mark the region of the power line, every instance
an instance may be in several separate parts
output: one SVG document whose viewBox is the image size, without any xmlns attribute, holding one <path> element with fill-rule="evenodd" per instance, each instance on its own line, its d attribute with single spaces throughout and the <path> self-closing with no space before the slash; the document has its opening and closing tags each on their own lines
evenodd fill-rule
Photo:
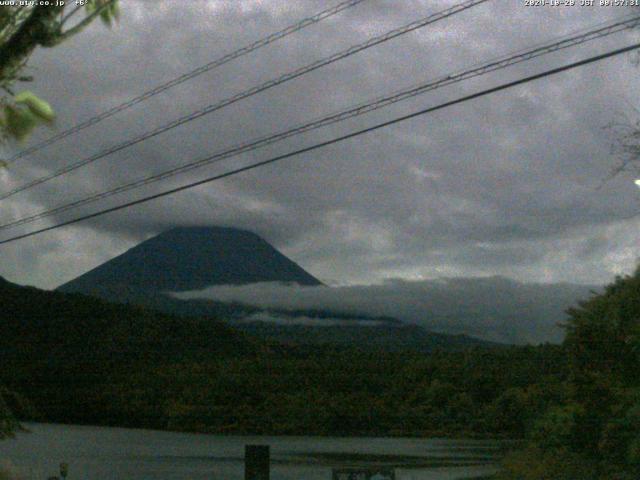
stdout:
<svg viewBox="0 0 640 480">
<path fill-rule="evenodd" d="M 607 36 L 640 25 L 640 16 L 633 16 L 599 25 L 595 30 L 582 30 L 581 33 L 563 37 L 558 41 L 545 44 L 510 55 L 503 56 L 476 67 L 450 74 L 429 82 L 382 97 L 321 118 L 282 132 L 250 141 L 210 155 L 206 157 L 99 193 L 0 225 L 0 231 L 26 224 L 82 206 L 199 168 L 235 156 L 252 151 L 297 135 L 374 111 L 436 89 L 499 70 L 544 55 Z"/>
<path fill-rule="evenodd" d="M 330 56 L 307 65 L 296 70 L 239 93 L 228 98 L 170 122 L 162 126 L 107 149 L 99 153 L 57 170 L 49 174 L 17 187 L 6 193 L 0 195 L 1 201 L 18 193 L 71 172 L 107 156 L 159 135 L 184 124 L 195 120 L 244 99 L 262 92 L 343 59 L 365 50 L 449 17 L 490 0 L 468 0 L 447 9 L 410 23 Z"/>
<path fill-rule="evenodd" d="M 315 150 L 398 123 L 439 110 L 533 81 L 573 69 L 640 48 L 640 42 L 632 45 L 618 49 L 540 73 L 494 87 L 406 115 L 326 141 L 236 169 L 148 196 L 66 221 L 47 227 L 16 236 L 0 241 L 0 245 L 5 244 L 53 230 L 85 220 L 94 218 L 176 193 L 260 167 Z"/>
<path fill-rule="evenodd" d="M 167 90 L 243 56 L 314 24 L 360 4 L 366 0 L 348 0 L 304 19 L 281 30 L 221 57 L 149 90 L 140 95 L 109 109 L 74 126 L 21 151 L 8 159 L 5 163 L 10 164 L 18 160 L 57 142 L 73 134 L 83 130 L 136 105 Z"/>
</svg>

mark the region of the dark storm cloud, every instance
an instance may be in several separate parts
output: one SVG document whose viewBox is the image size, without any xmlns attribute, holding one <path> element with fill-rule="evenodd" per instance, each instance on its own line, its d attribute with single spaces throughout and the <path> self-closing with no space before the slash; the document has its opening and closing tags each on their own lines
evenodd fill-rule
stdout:
<svg viewBox="0 0 640 480">
<path fill-rule="evenodd" d="M 618 58 L 461 105 L 272 166 L 5 247 L 0 273 L 18 282 L 51 287 L 68 280 L 162 230 L 177 225 L 220 224 L 254 230 L 329 284 L 372 283 L 395 276 L 410 279 L 501 274 L 524 280 L 593 283 L 608 281 L 613 274 L 629 270 L 636 260 L 638 219 L 627 219 L 639 211 L 638 190 L 628 178 L 617 178 L 598 191 L 596 187 L 615 162 L 610 153 L 611 139 L 602 127 L 637 103 L 639 70 L 627 58 Z M 3 202 L 0 219 L 4 221 L 94 193 L 260 136 L 276 132 L 374 97 L 413 85 L 629 12 L 620 8 L 526 8 L 523 2 L 496 0 L 345 60 L 104 159 L 91 166 Z M 33 89 L 53 102 L 60 130 L 328 6 L 321 1 L 126 1 L 122 24 L 109 31 L 97 24 L 62 47 L 39 51 L 31 60 L 31 72 L 37 79 Z M 454 3 L 415 1 L 371 1 L 153 98 L 147 102 L 19 163 L 3 174 L 3 188 L 9 188 L 197 109 Z M 163 188 L 308 145 L 373 123 L 632 42 L 638 32 L 616 36 L 431 93 L 385 110 L 239 157 L 163 183 Z M 136 197 L 159 190 L 158 185 L 136 192 Z M 72 218 L 69 213 L 52 218 L 51 222 Z M 102 206 L 118 204 L 123 198 L 114 198 Z M 32 141 L 51 133 L 40 131 Z"/>
</svg>

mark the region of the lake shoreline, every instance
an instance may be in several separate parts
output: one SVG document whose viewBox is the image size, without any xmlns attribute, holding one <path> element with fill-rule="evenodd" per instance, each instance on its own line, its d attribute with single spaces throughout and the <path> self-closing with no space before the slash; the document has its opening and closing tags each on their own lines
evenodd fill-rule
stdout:
<svg viewBox="0 0 640 480">
<path fill-rule="evenodd" d="M 80 423 L 70 423 L 44 420 L 18 419 L 21 425 L 32 423 L 39 424 L 80 427 L 109 428 L 156 432 L 181 433 L 199 435 L 234 436 L 258 436 L 281 437 L 303 437 L 312 436 L 322 438 L 368 438 L 382 438 L 399 439 L 403 438 L 410 439 L 432 439 L 458 441 L 471 440 L 502 441 L 510 443 L 521 443 L 524 439 L 515 438 L 497 434 L 489 434 L 485 435 L 475 431 L 459 432 L 448 435 L 439 430 L 427 432 L 421 435 L 406 433 L 388 433 L 384 434 L 377 432 L 355 432 L 351 433 L 335 432 L 280 433 L 276 432 L 259 432 L 239 430 L 235 431 L 230 430 L 208 431 L 181 429 L 169 429 L 112 424 Z"/>
<path fill-rule="evenodd" d="M 103 480 L 153 480 L 159 478 L 166 480 L 202 480 L 214 478 L 228 480 L 242 480 L 244 471 L 244 449 L 247 444 L 270 445 L 272 480 L 325 480 L 331 477 L 331 469 L 349 467 L 378 467 L 395 469 L 399 479 L 426 480 L 455 480 L 465 478 L 485 478 L 496 471 L 503 454 L 502 442 L 467 439 L 463 440 L 410 438 L 213 435 L 81 425 L 28 423 L 24 425 L 32 433 L 18 433 L 14 439 L 3 442 L 0 457 L 9 459 L 19 468 L 30 473 L 23 478 L 41 479 L 55 473 L 61 462 L 69 463 L 70 478 L 99 478 Z"/>
</svg>

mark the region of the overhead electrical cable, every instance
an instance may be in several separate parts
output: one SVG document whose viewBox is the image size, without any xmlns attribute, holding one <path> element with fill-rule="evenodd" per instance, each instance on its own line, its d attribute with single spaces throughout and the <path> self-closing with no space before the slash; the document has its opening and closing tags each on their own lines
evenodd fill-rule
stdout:
<svg viewBox="0 0 640 480">
<path fill-rule="evenodd" d="M 113 107 L 70 128 L 54 135 L 30 147 L 23 150 L 6 160 L 7 165 L 18 160 L 57 142 L 62 139 L 81 131 L 153 97 L 165 91 L 241 57 L 259 49 L 285 37 L 355 6 L 367 0 L 348 0 L 315 14 L 255 42 L 236 50 L 153 88 L 125 102 Z"/>
<path fill-rule="evenodd" d="M 185 173 L 228 158 L 252 151 L 297 135 L 377 110 L 424 93 L 472 78 L 483 75 L 557 51 L 578 45 L 640 25 L 640 16 L 636 16 L 608 23 L 576 35 L 565 37 L 558 41 L 545 44 L 510 55 L 503 56 L 476 67 L 450 74 L 439 78 L 350 108 L 315 120 L 288 130 L 244 143 L 210 155 L 205 158 L 172 168 L 84 198 L 0 225 L 0 231 L 26 224 L 76 208 L 180 174 Z"/>
<path fill-rule="evenodd" d="M 501 91 L 536 80 L 557 74 L 628 52 L 639 49 L 640 42 L 632 45 L 611 51 L 536 74 L 529 76 L 450 101 L 405 115 L 341 136 L 246 166 L 232 170 L 161 192 L 82 216 L 0 241 L 0 245 L 37 235 L 83 221 L 128 208 L 183 191 L 218 180 L 229 177 L 312 151 L 350 139 L 361 135 L 442 109 Z"/>
<path fill-rule="evenodd" d="M 99 153 L 59 169 L 47 175 L 29 182 L 0 195 L 1 201 L 23 191 L 69 173 L 98 160 L 159 135 L 177 127 L 200 118 L 244 99 L 262 92 L 365 50 L 439 21 L 486 2 L 490 0 L 468 0 L 447 9 L 410 23 L 330 56 L 312 63 L 259 85 L 244 91 L 172 121 L 162 126 L 107 149 Z"/>
</svg>

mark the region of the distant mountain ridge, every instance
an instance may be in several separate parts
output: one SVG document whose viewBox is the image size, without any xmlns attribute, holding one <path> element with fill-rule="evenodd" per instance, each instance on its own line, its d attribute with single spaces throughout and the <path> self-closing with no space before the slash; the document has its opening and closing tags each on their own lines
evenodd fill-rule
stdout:
<svg viewBox="0 0 640 480">
<path fill-rule="evenodd" d="M 319 327 L 300 324 L 276 324 L 259 321 L 242 322 L 234 325 L 235 329 L 256 338 L 291 346 L 331 346 L 335 348 L 354 349 L 368 351 L 432 353 L 436 351 L 460 351 L 476 347 L 487 348 L 504 347 L 505 345 L 486 341 L 465 335 L 455 335 L 435 333 L 417 325 L 406 324 L 396 320 L 395 322 L 381 322 L 376 326 L 367 326 L 363 323 L 359 323 L 346 321 L 339 325 L 331 325 Z M 285 322 L 287 317 L 282 318 Z"/>
<path fill-rule="evenodd" d="M 440 348 L 454 350 L 475 346 L 491 346 L 491 342 L 485 342 L 463 335 L 439 335 L 417 326 L 407 325 L 394 318 L 348 313 L 331 310 L 291 310 L 265 309 L 247 304 L 230 303 L 202 300 L 181 300 L 168 293 L 198 290 L 217 285 L 243 285 L 262 282 L 295 283 L 306 286 L 317 286 L 323 284 L 254 233 L 234 228 L 212 227 L 186 227 L 172 229 L 142 243 L 58 288 L 62 293 L 80 293 L 101 298 L 111 302 L 139 305 L 168 314 L 184 317 L 211 317 L 221 319 L 237 330 L 265 339 L 291 345 L 325 345 L 379 348 L 387 351 L 414 350 L 425 352 Z M 257 318 L 267 318 L 275 321 L 262 321 Z"/>
<path fill-rule="evenodd" d="M 260 282 L 293 282 L 303 285 L 321 285 L 321 282 L 284 255 L 255 233 L 235 228 L 217 227 L 182 227 L 172 229 L 143 242 L 114 258 L 58 288 L 61 292 L 93 294 L 108 297 L 121 291 L 150 292 L 181 292 L 201 289 L 214 285 L 239 285 Z"/>
</svg>

